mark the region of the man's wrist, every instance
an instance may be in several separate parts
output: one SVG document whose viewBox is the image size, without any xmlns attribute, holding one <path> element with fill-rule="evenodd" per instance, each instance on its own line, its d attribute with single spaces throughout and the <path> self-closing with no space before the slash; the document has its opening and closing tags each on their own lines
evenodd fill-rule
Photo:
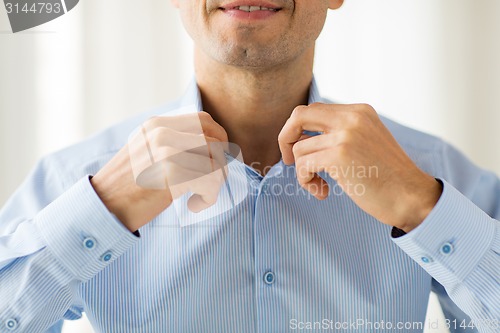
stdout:
<svg viewBox="0 0 500 333">
<path fill-rule="evenodd" d="M 416 195 L 413 200 L 414 204 L 410 205 L 413 209 L 410 208 L 406 218 L 402 222 L 400 225 L 396 225 L 395 227 L 407 233 L 409 233 L 420 225 L 427 217 L 434 208 L 442 194 L 443 190 L 443 184 L 438 179 L 430 178 L 426 184 L 422 186 L 422 190 L 414 192 Z"/>
</svg>

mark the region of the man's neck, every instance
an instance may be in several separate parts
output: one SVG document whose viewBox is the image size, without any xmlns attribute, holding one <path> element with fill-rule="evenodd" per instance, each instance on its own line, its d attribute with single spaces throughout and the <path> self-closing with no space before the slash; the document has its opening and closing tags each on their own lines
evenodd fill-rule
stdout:
<svg viewBox="0 0 500 333">
<path fill-rule="evenodd" d="M 243 69 L 225 65 L 208 58 L 199 51 L 195 51 L 195 62 L 197 81 L 201 94 L 204 110 L 209 113 L 227 131 L 230 142 L 238 145 L 242 150 L 244 162 L 265 175 L 269 168 L 280 160 L 281 156 L 277 142 L 278 136 L 283 126 L 296 106 L 307 104 L 312 76 L 312 66 L 314 54 L 314 50 L 310 50 L 307 54 L 293 63 L 278 69 L 259 71 L 251 69 Z"/>
</svg>

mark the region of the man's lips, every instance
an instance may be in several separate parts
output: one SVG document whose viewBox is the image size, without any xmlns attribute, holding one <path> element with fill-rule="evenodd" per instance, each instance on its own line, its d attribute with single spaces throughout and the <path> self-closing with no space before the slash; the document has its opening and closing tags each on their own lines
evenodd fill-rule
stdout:
<svg viewBox="0 0 500 333">
<path fill-rule="evenodd" d="M 219 7 L 221 11 L 234 19 L 243 20 L 247 22 L 249 21 L 258 21 L 262 20 L 267 19 L 274 16 L 284 8 L 269 3 L 265 3 L 261 1 L 244 0 L 242 1 L 236 2 Z"/>
<path fill-rule="evenodd" d="M 226 10 L 237 10 L 246 12 L 251 13 L 249 12 L 260 11 L 269 11 L 276 12 L 282 9 L 280 8 L 272 8 L 257 6 L 235 6 L 237 7 L 222 8 L 222 7 L 219 9 Z"/>
<path fill-rule="evenodd" d="M 281 10 L 282 8 L 277 6 L 270 3 L 266 3 L 261 1 L 250 1 L 241 1 L 235 2 L 225 5 L 219 7 L 219 9 L 226 11 L 240 11 L 250 13 L 259 11 L 263 11 L 276 12 Z"/>
</svg>

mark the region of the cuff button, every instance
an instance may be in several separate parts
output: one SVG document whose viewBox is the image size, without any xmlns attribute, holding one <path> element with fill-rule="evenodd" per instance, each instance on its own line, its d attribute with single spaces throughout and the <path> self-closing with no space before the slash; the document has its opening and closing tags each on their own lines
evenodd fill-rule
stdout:
<svg viewBox="0 0 500 333">
<path fill-rule="evenodd" d="M 422 262 L 426 264 L 428 264 L 434 261 L 433 260 L 431 257 L 426 256 L 422 256 L 421 259 Z"/>
<path fill-rule="evenodd" d="M 442 245 L 440 250 L 441 254 L 446 255 L 448 255 L 452 253 L 454 249 L 452 244 L 450 243 L 446 243 Z"/>
<path fill-rule="evenodd" d="M 110 252 L 105 253 L 104 255 L 102 255 L 101 259 L 103 262 L 107 262 L 111 260 L 112 258 L 112 253 Z"/>
<path fill-rule="evenodd" d="M 94 238 L 88 237 L 83 240 L 83 244 L 85 248 L 90 250 L 95 248 L 96 244 L 96 242 Z"/>
<path fill-rule="evenodd" d="M 15 330 L 17 328 L 18 324 L 16 320 L 14 319 L 8 319 L 5 324 L 6 328 L 11 331 Z"/>
</svg>

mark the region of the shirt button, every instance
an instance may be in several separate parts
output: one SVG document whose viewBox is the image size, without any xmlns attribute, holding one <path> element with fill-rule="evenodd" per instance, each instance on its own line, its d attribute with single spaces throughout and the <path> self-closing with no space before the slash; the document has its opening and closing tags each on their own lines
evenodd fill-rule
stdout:
<svg viewBox="0 0 500 333">
<path fill-rule="evenodd" d="M 443 244 L 440 250 L 441 254 L 446 255 L 448 255 L 452 253 L 454 249 L 452 244 L 450 243 L 447 243 Z"/>
<path fill-rule="evenodd" d="M 431 263 L 433 261 L 432 258 L 431 258 L 427 256 L 422 256 L 421 259 L 422 262 L 426 264 Z"/>
<path fill-rule="evenodd" d="M 267 272 L 264 276 L 264 281 L 266 284 L 271 285 L 274 283 L 275 279 L 275 274 L 272 272 Z"/>
<path fill-rule="evenodd" d="M 111 260 L 112 258 L 112 253 L 110 252 L 106 252 L 101 258 L 101 259 L 103 262 L 107 262 Z"/>
<path fill-rule="evenodd" d="M 17 328 L 18 324 L 16 320 L 14 319 L 8 319 L 6 322 L 5 326 L 6 326 L 8 330 L 15 330 Z"/>
<path fill-rule="evenodd" d="M 89 237 L 84 239 L 83 244 L 85 247 L 86 248 L 90 250 L 95 248 L 96 244 L 96 242 L 94 238 Z"/>
</svg>

